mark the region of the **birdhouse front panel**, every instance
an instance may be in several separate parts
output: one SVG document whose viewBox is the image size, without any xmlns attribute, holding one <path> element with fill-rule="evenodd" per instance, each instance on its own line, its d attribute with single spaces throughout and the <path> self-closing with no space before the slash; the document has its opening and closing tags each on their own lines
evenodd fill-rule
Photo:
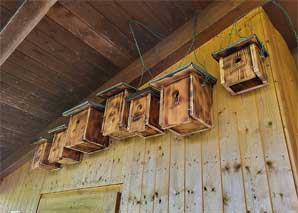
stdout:
<svg viewBox="0 0 298 213">
<path fill-rule="evenodd" d="M 144 132 L 146 129 L 146 117 L 148 117 L 148 106 L 147 102 L 148 96 L 144 96 L 131 101 L 130 106 L 130 115 L 128 123 L 129 125 L 128 124 L 129 131 L 134 132 Z"/>
<path fill-rule="evenodd" d="M 73 112 L 68 112 L 72 114 L 70 114 L 70 118 L 67 132 L 66 143 L 66 147 L 75 150 L 86 153 L 90 153 L 106 148 L 108 145 L 109 141 L 108 137 L 104 137 L 101 133 L 101 128 L 103 116 L 103 106 L 99 109 L 95 103 L 86 102 L 80 105 L 82 106 L 73 109 Z"/>
<path fill-rule="evenodd" d="M 70 149 L 65 147 L 67 133 L 66 128 L 64 130 L 56 132 L 53 132 L 54 134 L 53 140 L 49 155 L 49 162 L 52 163 L 69 164 L 74 164 L 80 162 L 81 158 L 81 153 L 75 150 Z"/>
<path fill-rule="evenodd" d="M 160 118 L 159 123 L 163 129 L 169 129 L 181 135 L 186 135 L 209 129 L 212 125 L 212 90 L 213 86 L 216 82 L 216 79 L 201 68 L 194 64 L 190 63 L 168 73 L 151 81 L 151 85 L 161 89 L 160 105 Z"/>
<path fill-rule="evenodd" d="M 221 84 L 233 95 L 241 94 L 255 89 L 267 85 L 268 81 L 266 71 L 264 64 L 264 59 L 267 55 L 267 52 L 265 48 L 255 35 L 252 35 L 239 41 L 215 52 L 212 55 L 215 59 L 219 61 L 220 66 Z"/>
<path fill-rule="evenodd" d="M 109 98 L 106 103 L 106 109 L 104 119 L 104 124 L 102 128 L 103 135 L 109 135 L 115 137 L 119 137 L 124 136 L 128 133 L 125 130 L 126 125 L 125 123 L 126 117 L 127 105 L 125 102 L 124 98 L 125 92 L 123 91 L 116 95 Z"/>
<path fill-rule="evenodd" d="M 159 119 L 159 95 L 156 95 L 157 91 L 153 91 L 151 88 L 147 88 L 129 97 L 128 97 L 127 101 L 130 101 L 130 109 L 128 123 L 128 130 L 133 133 L 146 138 L 163 134 L 163 131 L 158 123 Z"/>
<path fill-rule="evenodd" d="M 161 124 L 162 128 L 167 129 L 181 124 L 182 123 L 188 122 L 190 121 L 189 110 L 189 100 L 190 102 L 189 95 L 189 84 L 190 82 L 188 77 L 183 79 L 182 79 L 165 86 L 164 85 L 163 92 L 163 100 L 161 100 L 162 110 L 161 108 L 162 112 Z"/>
<path fill-rule="evenodd" d="M 39 142 L 37 150 L 35 152 L 32 162 L 31 168 L 34 169 L 40 168 L 50 170 L 55 170 L 60 168 L 60 164 L 58 163 L 50 163 L 48 159 L 51 147 L 51 143 L 46 140 L 42 140 L 44 141 Z"/>
<path fill-rule="evenodd" d="M 130 105 L 130 103 L 124 100 L 126 97 L 136 91 L 136 89 L 125 83 L 121 82 L 109 88 L 98 93 L 97 96 L 107 99 L 102 128 L 102 134 L 105 136 L 109 136 L 116 139 L 124 139 L 135 135 L 129 132 L 127 128 Z"/>
</svg>

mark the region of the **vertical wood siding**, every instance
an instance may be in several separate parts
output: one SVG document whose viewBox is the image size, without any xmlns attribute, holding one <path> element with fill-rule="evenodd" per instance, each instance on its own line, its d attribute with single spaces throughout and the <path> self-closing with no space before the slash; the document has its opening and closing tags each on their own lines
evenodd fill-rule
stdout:
<svg viewBox="0 0 298 213">
<path fill-rule="evenodd" d="M 285 43 L 279 34 L 272 26 L 262 9 L 256 9 L 246 16 L 237 24 L 239 33 L 243 36 L 255 33 L 264 43 L 269 51 L 269 57 L 266 61 L 266 67 L 269 77 L 269 86 L 238 96 L 232 96 L 218 83 L 214 89 L 214 100 L 213 111 L 214 127 L 209 131 L 183 138 L 172 133 L 146 140 L 135 138 L 113 143 L 109 150 L 91 155 L 85 155 L 81 164 L 68 166 L 59 171 L 30 171 L 30 161 L 4 179 L 0 187 L 0 206 L 1 212 L 9 212 L 13 210 L 20 210 L 24 212 L 34 212 L 38 204 L 40 194 L 50 192 L 118 183 L 122 183 L 122 189 L 121 212 L 128 212 L 190 212 L 298 212 L 297 194 L 290 162 L 287 144 L 294 143 L 290 136 L 292 126 L 288 126 L 285 122 L 285 115 L 282 111 L 280 102 L 284 85 L 279 83 L 296 74 L 285 74 L 292 72 L 297 73 L 295 66 L 289 65 L 294 63 Z M 219 78 L 219 65 L 211 57 L 211 52 L 227 45 L 229 38 L 230 27 L 218 35 L 198 49 L 196 53 L 211 74 Z M 181 61 L 169 68 L 169 70 L 190 60 L 196 63 L 194 55 L 190 54 Z M 230 41 L 235 41 L 239 39 L 234 33 Z M 294 84 L 289 84 L 289 90 L 293 91 Z M 289 95 L 296 96 L 291 92 Z M 293 111 L 295 106 L 291 106 Z"/>
</svg>

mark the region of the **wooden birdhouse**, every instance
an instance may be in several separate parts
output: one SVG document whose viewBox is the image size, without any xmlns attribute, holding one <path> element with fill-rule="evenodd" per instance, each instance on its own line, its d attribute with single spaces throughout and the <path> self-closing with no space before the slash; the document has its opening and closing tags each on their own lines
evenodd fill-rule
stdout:
<svg viewBox="0 0 298 213">
<path fill-rule="evenodd" d="M 213 86 L 216 82 L 216 79 L 200 67 L 192 63 L 189 63 L 155 79 L 150 82 L 150 85 L 161 90 L 160 99 L 160 110 L 159 123 L 163 129 L 169 129 L 180 135 L 186 135 L 206 130 L 212 127 L 212 90 Z"/>
<path fill-rule="evenodd" d="M 47 133 L 54 134 L 50 151 L 48 159 L 50 163 L 70 164 L 74 164 L 80 162 L 81 158 L 81 153 L 75 150 L 70 149 L 65 147 L 67 131 L 67 129 L 66 125 L 62 125 L 48 131 L 49 132 Z"/>
<path fill-rule="evenodd" d="M 145 89 L 132 94 L 126 97 L 126 101 L 130 102 L 130 108 L 128 122 L 128 128 L 129 132 L 134 133 L 143 137 L 147 138 L 158 135 L 163 134 L 163 130 L 161 128 L 159 124 L 159 91 L 153 88 L 149 87 Z"/>
<path fill-rule="evenodd" d="M 103 118 L 104 106 L 90 101 L 86 101 L 81 104 L 74 107 L 64 112 L 62 116 L 70 116 L 70 118 L 67 130 L 66 142 L 65 146 L 68 148 L 79 151 L 85 153 L 91 153 L 105 148 L 109 145 L 109 141 L 108 137 L 104 137 L 101 133 L 101 129 L 102 123 Z"/>
<path fill-rule="evenodd" d="M 127 126 L 128 122 L 129 108 L 129 102 L 125 102 L 125 97 L 132 93 L 137 92 L 136 88 L 133 87 L 123 82 L 116 84 L 109 88 L 98 93 L 97 96 L 107 99 L 105 111 L 104 115 L 104 119 L 102 127 L 102 131 L 103 135 L 118 139 L 124 139 L 135 135 L 128 131 Z"/>
<path fill-rule="evenodd" d="M 36 151 L 35 152 L 31 168 L 34 169 L 40 168 L 42 169 L 51 170 L 55 170 L 59 169 L 61 165 L 58 163 L 50 163 L 48 159 L 51 147 L 51 143 L 46 139 L 41 139 L 35 143 L 38 147 Z"/>
<path fill-rule="evenodd" d="M 252 35 L 213 53 L 212 56 L 219 62 L 220 66 L 220 70 L 221 84 L 233 95 L 241 94 L 264 86 L 269 83 L 268 82 L 266 71 L 264 63 L 264 58 L 268 55 L 266 50 L 262 43 L 259 40 L 256 35 Z"/>
</svg>

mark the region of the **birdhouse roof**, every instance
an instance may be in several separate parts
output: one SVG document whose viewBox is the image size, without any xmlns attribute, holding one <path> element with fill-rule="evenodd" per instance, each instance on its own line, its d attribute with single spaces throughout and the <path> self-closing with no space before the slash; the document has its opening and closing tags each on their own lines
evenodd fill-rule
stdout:
<svg viewBox="0 0 298 213">
<path fill-rule="evenodd" d="M 158 97 L 159 97 L 159 92 L 160 94 L 159 90 L 156 89 L 152 87 L 148 87 L 144 89 L 131 94 L 126 97 L 125 100 L 128 101 L 144 96 L 150 93 L 155 96 Z"/>
<path fill-rule="evenodd" d="M 62 125 L 56 127 L 47 131 L 49 132 L 47 133 L 51 134 L 58 133 L 63 131 L 67 129 L 67 128 L 66 124 L 62 124 Z"/>
<path fill-rule="evenodd" d="M 97 93 L 96 96 L 99 96 L 103 98 L 108 98 L 126 89 L 133 90 L 133 91 L 137 91 L 138 90 L 134 87 L 124 82 L 120 82 L 108 88 Z"/>
<path fill-rule="evenodd" d="M 205 78 L 207 83 L 209 83 L 213 85 L 216 83 L 217 79 L 207 72 L 206 70 L 199 66 L 191 62 L 187 64 L 186 64 L 175 69 L 169 72 L 154 79 L 149 82 L 151 86 L 158 88 L 160 88 L 161 85 L 164 84 L 169 81 L 171 82 L 172 81 L 183 77 L 188 75 L 192 72 L 197 73 L 204 77 Z"/>
<path fill-rule="evenodd" d="M 33 142 L 34 145 L 38 145 L 42 144 L 46 142 L 49 142 L 48 139 L 41 137 L 43 138 L 39 138 L 37 141 Z"/>
<path fill-rule="evenodd" d="M 77 113 L 89 107 L 92 107 L 97 109 L 98 110 L 103 111 L 105 107 L 104 106 L 104 105 L 87 100 L 87 101 L 84 102 L 72 108 L 65 111 L 62 115 L 65 116 L 69 116 Z"/>
<path fill-rule="evenodd" d="M 267 57 L 268 55 L 268 53 L 265 47 L 258 38 L 255 34 L 253 34 L 249 36 L 241 39 L 238 41 L 216 51 L 212 53 L 212 57 L 216 60 L 219 61 L 220 58 L 225 57 L 243 48 L 248 46 L 253 43 L 255 43 L 261 51 L 262 48 L 263 50 L 264 56 Z"/>
</svg>

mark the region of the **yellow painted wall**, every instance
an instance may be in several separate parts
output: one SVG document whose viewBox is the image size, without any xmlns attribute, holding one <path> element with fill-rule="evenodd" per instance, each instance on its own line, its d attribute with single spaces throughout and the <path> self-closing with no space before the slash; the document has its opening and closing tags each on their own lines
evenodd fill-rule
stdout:
<svg viewBox="0 0 298 213">
<path fill-rule="evenodd" d="M 156 212 L 178 211 L 195 212 L 247 212 L 298 212 L 297 194 L 290 162 L 288 148 L 295 144 L 295 117 L 290 120 L 289 112 L 295 113 L 294 99 L 290 97 L 285 98 L 284 89 L 288 84 L 289 95 L 295 96 L 293 92 L 297 91 L 297 68 L 292 66 L 294 61 L 280 35 L 272 26 L 262 9 L 256 9 L 238 23 L 238 28 L 242 36 L 254 33 L 263 41 L 269 51 L 269 57 L 266 61 L 269 78 L 269 86 L 238 96 L 230 96 L 218 82 L 214 89 L 214 128 L 206 132 L 183 138 L 170 133 L 163 136 L 145 140 L 138 138 L 134 138 L 114 143 L 109 150 L 89 156 L 85 155 L 83 160 L 80 164 L 66 167 L 59 171 L 52 172 L 46 171 L 30 171 L 30 161 L 4 179 L 0 187 L 0 212 L 9 212 L 13 210 L 20 210 L 24 212 L 35 212 L 37 207 L 40 194 L 78 188 L 90 187 L 115 183 L 122 183 L 122 193 L 121 208 L 122 212 L 144 212 L 148 210 Z M 195 51 L 210 73 L 219 79 L 218 64 L 211 57 L 212 52 L 228 44 L 230 29 L 227 29 Z M 190 55 L 167 70 L 172 69 L 191 60 L 195 62 L 194 53 Z M 290 83 L 286 81 L 288 75 L 295 80 Z M 238 40 L 237 36 L 233 34 L 230 42 Z M 285 80 L 280 81 L 280 74 Z"/>
</svg>

